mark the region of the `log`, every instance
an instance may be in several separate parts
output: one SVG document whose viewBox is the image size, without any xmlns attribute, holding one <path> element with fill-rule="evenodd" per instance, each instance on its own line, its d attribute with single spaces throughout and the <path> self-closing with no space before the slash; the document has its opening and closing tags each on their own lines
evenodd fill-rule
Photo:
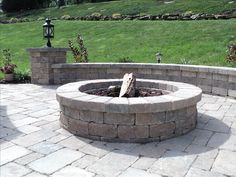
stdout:
<svg viewBox="0 0 236 177">
<path fill-rule="evenodd" d="M 134 75 L 132 74 L 134 73 L 127 74 L 129 73 L 126 73 L 123 78 L 123 80 L 120 92 L 119 97 L 134 97 L 135 95 L 135 91 L 136 79 Z"/>
</svg>

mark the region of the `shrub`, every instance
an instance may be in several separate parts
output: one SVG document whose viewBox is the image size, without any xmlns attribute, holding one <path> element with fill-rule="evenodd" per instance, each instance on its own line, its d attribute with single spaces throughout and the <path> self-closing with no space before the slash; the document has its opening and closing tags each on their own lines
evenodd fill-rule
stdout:
<svg viewBox="0 0 236 177">
<path fill-rule="evenodd" d="M 14 81 L 19 83 L 26 82 L 28 82 L 26 83 L 30 82 L 31 78 L 30 74 L 30 70 L 26 70 L 22 71 L 16 71 L 14 74 Z"/>
<path fill-rule="evenodd" d="M 40 17 L 36 20 L 40 21 L 45 20 L 45 17 Z"/>
<path fill-rule="evenodd" d="M 118 59 L 118 62 L 121 63 L 133 63 L 134 61 L 128 57 L 126 57 Z"/>
<path fill-rule="evenodd" d="M 186 64 L 184 65 L 192 64 L 192 61 L 185 58 L 184 58 L 180 60 L 180 64 Z"/>
<path fill-rule="evenodd" d="M 68 20 L 72 17 L 69 15 L 63 15 L 63 17 L 62 15 L 60 19 L 63 20 Z"/>
<path fill-rule="evenodd" d="M 121 16 L 121 14 L 117 13 L 111 15 L 113 16 L 111 17 L 116 18 L 120 18 Z"/>
<path fill-rule="evenodd" d="M 77 62 L 88 62 L 88 55 L 87 48 L 85 48 L 83 40 L 80 34 L 78 34 L 77 38 L 77 42 L 79 46 L 79 48 L 74 46 L 73 42 L 70 39 L 68 42 L 70 48 L 74 57 L 76 63 Z"/>
<path fill-rule="evenodd" d="M 9 23 L 17 23 L 19 20 L 18 19 L 13 17 L 13 19 L 12 17 L 9 21 Z"/>
<path fill-rule="evenodd" d="M 95 12 L 96 13 L 92 13 L 91 16 L 97 17 L 101 17 L 103 15 L 101 13 Z"/>
<path fill-rule="evenodd" d="M 17 66 L 14 64 L 10 62 L 12 62 L 11 57 L 10 49 L 3 49 L 2 52 L 2 56 L 1 63 L 2 67 L 0 69 L 1 72 L 5 74 L 9 74 L 14 73 L 14 70 Z"/>
<path fill-rule="evenodd" d="M 228 52 L 226 59 L 227 61 L 231 62 L 232 61 L 236 62 L 236 44 L 231 44 L 233 45 L 229 45 L 228 48 L 227 52 Z"/>
</svg>

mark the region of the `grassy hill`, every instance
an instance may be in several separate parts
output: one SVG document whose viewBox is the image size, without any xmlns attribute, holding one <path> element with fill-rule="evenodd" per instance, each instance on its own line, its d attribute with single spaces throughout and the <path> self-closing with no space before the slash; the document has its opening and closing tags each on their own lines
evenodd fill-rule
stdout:
<svg viewBox="0 0 236 177">
<path fill-rule="evenodd" d="M 76 17 L 79 16 L 83 16 L 90 15 L 94 13 L 99 13 L 105 15 L 111 15 L 117 13 L 124 15 L 149 14 L 157 15 L 161 14 L 170 13 L 183 13 L 191 11 L 193 13 L 199 13 L 218 14 L 227 12 L 229 13 L 236 12 L 236 0 L 116 0 L 118 1 L 113 1 L 98 3 L 85 3 L 77 5 L 67 6 L 60 8 L 61 9 L 56 8 L 52 8 L 28 11 L 9 14 L 0 14 L 0 18 L 19 17 L 25 17 L 29 18 L 36 19 L 40 17 L 60 17 L 64 15 L 68 15 Z"/>
<path fill-rule="evenodd" d="M 236 67 L 236 63 L 227 63 L 225 60 L 227 46 L 232 43 L 236 43 L 236 18 L 229 20 L 177 21 L 98 21 L 94 22 L 90 21 L 53 21 L 55 25 L 55 38 L 52 42 L 54 47 L 68 47 L 67 43 L 69 39 L 75 39 L 78 33 L 82 35 L 85 41 L 85 45 L 88 49 L 90 62 L 116 62 L 121 59 L 128 58 L 134 62 L 151 63 L 155 63 L 155 53 L 159 51 L 163 54 L 163 63 L 175 63 L 222 66 Z M 59 17 L 66 14 L 73 16 L 79 16 L 90 15 L 96 12 L 106 15 L 110 15 L 114 13 L 127 14 L 140 14 L 144 13 L 148 14 L 179 13 L 183 13 L 190 10 L 194 13 L 214 13 L 233 12 L 236 8 L 236 1 L 228 0 L 176 0 L 167 2 L 162 0 L 118 0 L 104 3 L 91 3 L 69 6 L 59 9 L 53 8 L 29 11 L 15 14 L 8 14 L 6 18 L 17 17 L 25 17 L 35 19 L 48 16 L 53 17 Z M 10 48 L 12 52 L 14 63 L 18 65 L 18 70 L 22 71 L 30 68 L 29 54 L 24 49 L 34 47 L 43 47 L 46 42 L 42 36 L 42 27 L 43 21 L 34 21 L 34 22 L 10 24 L 0 24 L 0 50 L 6 48 Z M 68 57 L 69 62 L 73 61 L 71 53 Z M 6 14 L 1 13 L 0 18 L 5 18 Z"/>
<path fill-rule="evenodd" d="M 236 36 L 235 32 L 236 26 L 236 20 L 201 21 L 114 21 L 99 22 L 77 21 L 54 21 L 56 30 L 55 34 L 55 38 L 52 42 L 54 47 L 68 47 L 67 43 L 68 39 L 75 39 L 78 32 L 82 35 L 85 41 L 85 45 L 88 49 L 90 62 L 116 62 L 120 59 L 128 57 L 135 62 L 148 62 L 155 63 L 155 53 L 159 50 L 163 55 L 163 63 L 176 63 L 227 66 L 236 66 L 236 64 L 230 64 L 225 61 L 226 52 L 228 44 L 236 42 Z M 32 47 L 42 47 L 47 43 L 42 37 L 42 21 L 35 21 L 37 22 L 0 25 L 0 48 L 11 48 L 14 60 L 20 70 L 29 69 L 29 57 L 25 49 Z M 72 56 L 69 54 L 69 61 L 72 61 Z"/>
</svg>

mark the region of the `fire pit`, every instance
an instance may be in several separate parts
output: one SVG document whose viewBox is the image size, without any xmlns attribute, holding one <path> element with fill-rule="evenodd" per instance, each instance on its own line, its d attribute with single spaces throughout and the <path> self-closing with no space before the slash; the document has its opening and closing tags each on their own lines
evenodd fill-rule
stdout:
<svg viewBox="0 0 236 177">
<path fill-rule="evenodd" d="M 98 140 L 124 142 L 142 142 L 140 143 L 155 141 L 159 141 L 184 134 L 195 128 L 197 117 L 197 110 L 196 105 L 201 99 L 202 90 L 195 86 L 183 83 L 157 80 L 136 79 L 136 87 L 144 89 L 152 89 L 158 91 L 158 93 L 155 97 L 151 95 L 133 98 L 133 97 L 125 98 L 127 97 L 116 97 L 93 95 L 97 90 L 101 90 L 113 86 L 121 85 L 122 81 L 121 79 L 107 79 L 105 80 L 93 80 L 70 83 L 62 86 L 57 89 L 57 99 L 60 105 L 61 113 L 60 120 L 62 128 L 63 127 L 72 133 L 87 138 Z"/>
</svg>

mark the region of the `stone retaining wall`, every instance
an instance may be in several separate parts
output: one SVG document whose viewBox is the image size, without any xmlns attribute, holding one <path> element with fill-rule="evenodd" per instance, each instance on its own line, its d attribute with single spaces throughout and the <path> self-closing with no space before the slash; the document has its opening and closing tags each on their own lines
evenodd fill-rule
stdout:
<svg viewBox="0 0 236 177">
<path fill-rule="evenodd" d="M 236 68 L 217 67 L 190 65 L 166 64 L 133 64 L 135 63 L 130 64 L 126 63 L 122 64 L 118 63 L 84 63 L 82 64 L 56 64 L 52 65 L 53 70 L 54 74 L 54 84 L 63 84 L 71 82 L 83 80 L 102 79 L 113 79 L 122 78 L 125 73 L 130 72 L 134 72 L 137 78 L 152 79 L 167 80 L 174 81 L 178 81 L 195 85 L 201 88 L 204 93 L 214 94 L 224 96 L 228 96 L 236 98 Z"/>
<path fill-rule="evenodd" d="M 215 94 L 223 96 L 228 96 L 236 98 L 236 68 L 202 66 L 170 64 L 153 64 L 131 63 L 132 64 L 124 63 L 88 63 L 70 64 L 66 64 L 66 51 L 69 49 L 59 48 L 34 48 L 29 50 L 31 57 L 32 83 L 37 84 L 63 84 L 82 80 L 103 79 L 113 79 L 122 78 L 125 73 L 130 72 L 134 72 L 137 78 L 167 80 L 172 81 L 178 81 L 193 84 L 201 88 L 204 93 Z"/>
</svg>

